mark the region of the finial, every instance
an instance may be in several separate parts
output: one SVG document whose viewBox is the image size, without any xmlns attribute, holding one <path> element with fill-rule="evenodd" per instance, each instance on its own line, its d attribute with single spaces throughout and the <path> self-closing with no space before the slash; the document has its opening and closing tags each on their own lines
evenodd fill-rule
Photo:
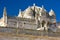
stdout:
<svg viewBox="0 0 60 40">
<path fill-rule="evenodd" d="M 20 17 L 21 13 L 21 9 L 19 9 L 19 12 L 18 17 Z"/>
<path fill-rule="evenodd" d="M 19 9 L 19 15 L 21 13 L 21 9 Z"/>
<path fill-rule="evenodd" d="M 30 6 L 27 7 L 30 8 Z"/>
<path fill-rule="evenodd" d="M 4 10 L 6 10 L 6 7 L 4 7 Z"/>
<path fill-rule="evenodd" d="M 35 6 L 35 3 L 32 5 Z"/>
<path fill-rule="evenodd" d="M 52 8 L 51 11 L 53 11 Z"/>
<path fill-rule="evenodd" d="M 43 4 L 42 7 L 43 8 L 44 8 Z"/>
<path fill-rule="evenodd" d="M 21 12 L 21 9 L 19 9 L 19 12 Z"/>
<path fill-rule="evenodd" d="M 6 14 L 7 12 L 6 11 L 6 7 L 4 7 L 3 13 L 3 17 L 4 16 L 8 15 Z"/>
<path fill-rule="evenodd" d="M 4 12 L 6 12 L 6 7 L 4 7 Z"/>
<path fill-rule="evenodd" d="M 44 8 L 43 4 L 41 10 L 41 11 L 45 11 Z"/>
</svg>

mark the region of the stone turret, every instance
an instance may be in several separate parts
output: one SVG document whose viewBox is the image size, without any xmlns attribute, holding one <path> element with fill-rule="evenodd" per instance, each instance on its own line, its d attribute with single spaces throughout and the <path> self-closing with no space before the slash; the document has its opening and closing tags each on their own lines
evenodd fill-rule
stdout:
<svg viewBox="0 0 60 40">
<path fill-rule="evenodd" d="M 53 10 L 51 9 L 49 13 L 51 21 L 56 22 L 56 16 Z"/>
<path fill-rule="evenodd" d="M 51 9 L 49 13 L 50 17 L 50 21 L 51 25 L 50 29 L 53 31 L 56 31 L 56 16 L 53 10 Z"/>
</svg>

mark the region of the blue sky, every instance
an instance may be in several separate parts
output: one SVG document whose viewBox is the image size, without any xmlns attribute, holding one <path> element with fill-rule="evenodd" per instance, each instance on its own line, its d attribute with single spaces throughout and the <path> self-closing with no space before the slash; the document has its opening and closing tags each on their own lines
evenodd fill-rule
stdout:
<svg viewBox="0 0 60 40">
<path fill-rule="evenodd" d="M 44 7 L 47 11 L 48 12 L 51 10 L 49 9 L 53 9 L 56 15 L 57 22 L 58 21 L 60 21 L 60 0 L 0 0 L 0 17 L 2 17 L 3 13 L 3 11 L 4 5 L 7 9 L 7 15 L 12 16 L 17 16 L 20 8 L 22 11 L 26 9 L 28 6 L 32 6 L 34 2 L 37 6 L 41 6 L 44 5 Z"/>
</svg>

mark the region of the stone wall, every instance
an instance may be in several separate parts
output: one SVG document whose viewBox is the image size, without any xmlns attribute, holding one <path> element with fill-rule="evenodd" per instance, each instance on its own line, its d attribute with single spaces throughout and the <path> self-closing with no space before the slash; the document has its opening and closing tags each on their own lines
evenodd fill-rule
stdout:
<svg viewBox="0 0 60 40">
<path fill-rule="evenodd" d="M 53 32 L 43 31 L 32 30 L 26 29 L 12 28 L 1 28 L 0 26 L 0 40 L 60 40 L 60 33 L 58 33 L 56 32 L 57 33 Z"/>
<path fill-rule="evenodd" d="M 18 19 L 14 18 L 16 19 L 10 18 L 8 18 L 7 21 L 7 26 L 10 27 L 20 28 L 31 29 L 37 29 L 37 25 L 34 20 L 28 19 Z"/>
<path fill-rule="evenodd" d="M 6 35 L 0 35 L 0 40 L 60 40 L 60 37 L 53 37 L 41 36 L 37 36 L 27 35 L 23 35 L 15 36 L 4 34 Z"/>
<path fill-rule="evenodd" d="M 0 32 L 3 33 L 7 33 L 16 34 L 14 35 L 19 34 L 17 35 L 22 34 L 30 35 L 37 36 L 45 36 L 56 37 L 60 37 L 60 32 L 56 32 L 48 31 L 40 31 L 36 30 L 26 29 L 15 28 L 11 28 L 5 27 L 7 28 L 0 27 Z"/>
</svg>

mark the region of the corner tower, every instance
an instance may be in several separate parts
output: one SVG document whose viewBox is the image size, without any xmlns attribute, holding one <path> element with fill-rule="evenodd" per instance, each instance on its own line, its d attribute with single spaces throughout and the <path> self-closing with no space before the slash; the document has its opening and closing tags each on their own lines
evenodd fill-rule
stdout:
<svg viewBox="0 0 60 40">
<path fill-rule="evenodd" d="M 50 29 L 55 32 L 57 30 L 56 27 L 57 29 L 56 24 L 56 17 L 55 12 L 51 9 L 49 13 L 50 17 L 51 26 Z"/>
<path fill-rule="evenodd" d="M 51 21 L 51 22 L 56 23 L 56 17 L 55 12 L 51 9 L 49 13 Z"/>
</svg>

